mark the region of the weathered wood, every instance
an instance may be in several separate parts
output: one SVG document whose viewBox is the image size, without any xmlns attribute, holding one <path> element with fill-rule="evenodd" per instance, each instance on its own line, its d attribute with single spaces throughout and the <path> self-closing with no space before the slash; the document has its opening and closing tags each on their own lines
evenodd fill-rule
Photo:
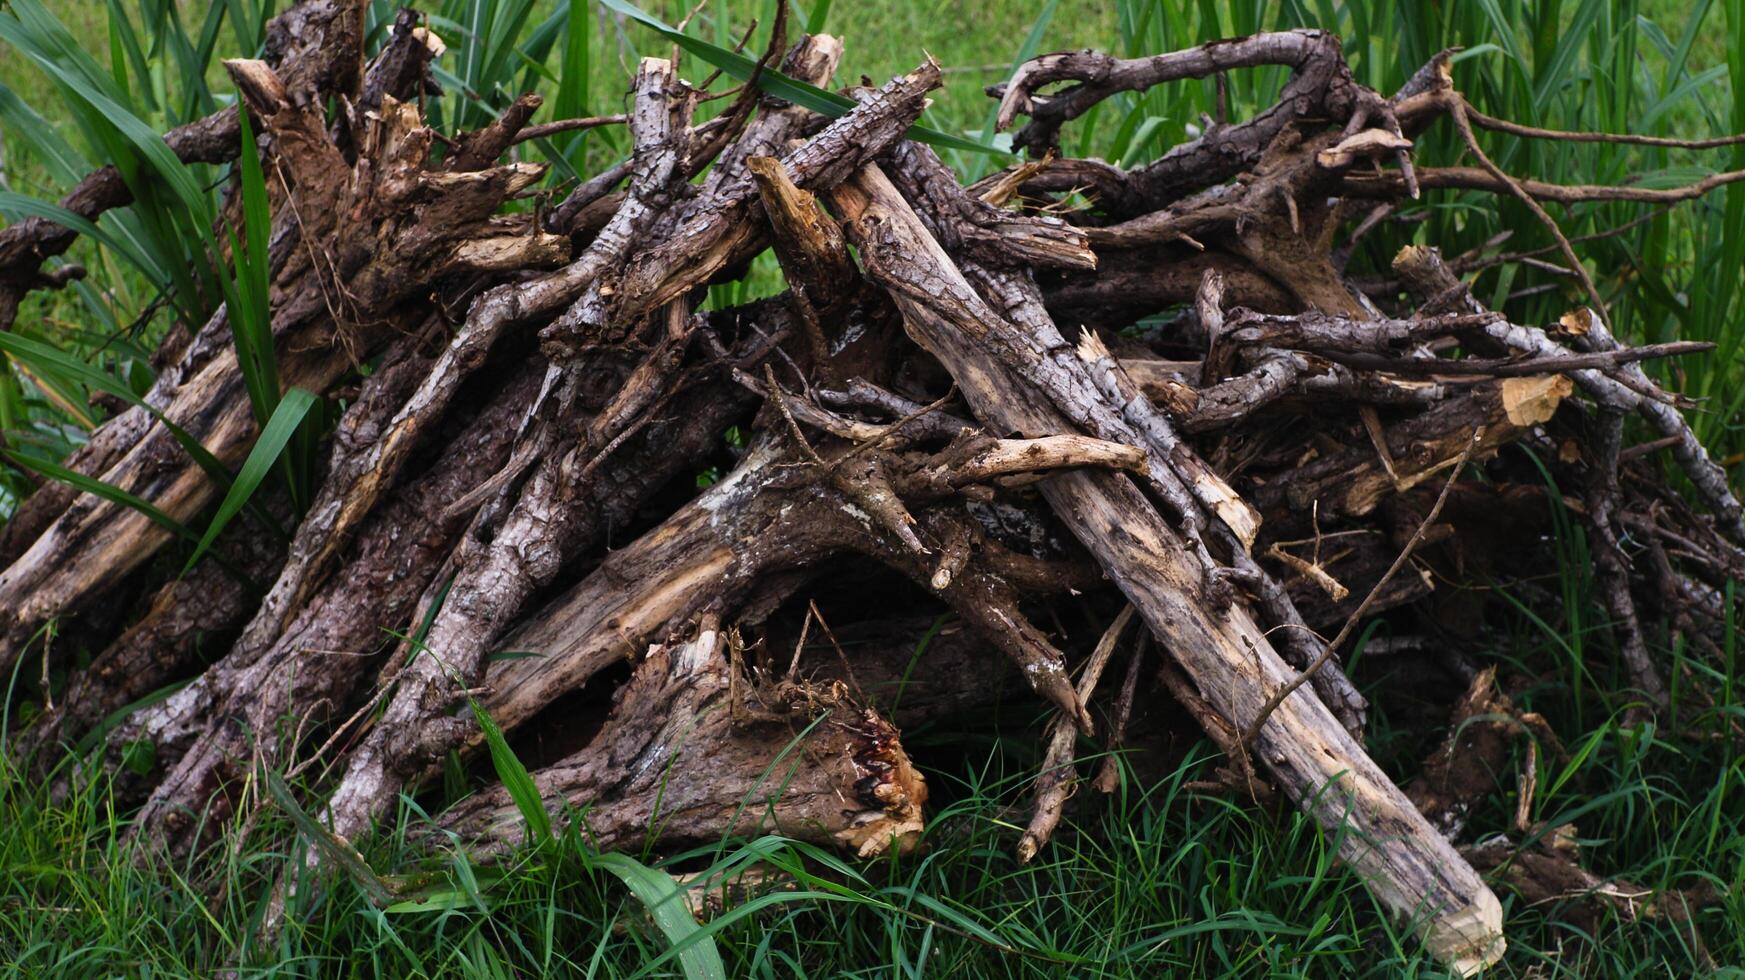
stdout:
<svg viewBox="0 0 1745 980">
<path fill-rule="evenodd" d="M 86 495 L 78 499 L 49 526 L 18 559 L 0 573 L 0 664 L 10 670 L 39 624 L 88 601 L 117 576 L 135 569 L 171 538 L 171 533 L 134 509 Z M 203 442 L 223 466 L 239 466 L 258 428 L 251 413 L 234 352 L 224 352 L 180 390 L 164 414 Z M 180 522 L 191 522 L 215 492 L 210 478 L 187 458 L 168 430 L 159 424 L 99 478 L 154 503 L 157 508 Z M 323 349 L 285 356 L 279 365 L 284 384 L 324 391 L 348 369 L 345 360 Z"/>
<path fill-rule="evenodd" d="M 1092 50 L 1043 55 L 1022 64 L 1009 81 L 990 88 L 989 94 L 1000 97 L 999 128 L 1006 129 L 1020 112 L 1031 118 L 1013 140 L 1039 158 L 1057 145 L 1059 128 L 1115 92 L 1141 90 L 1173 80 L 1205 77 L 1235 68 L 1267 64 L 1288 65 L 1294 72 L 1273 106 L 1238 125 L 1217 127 L 1215 131 L 1172 149 L 1165 156 L 1117 179 L 1130 186 L 1120 198 L 1105 197 L 1103 204 L 1114 214 L 1123 216 L 1158 208 L 1187 192 L 1220 183 L 1258 162 L 1275 137 L 1300 116 L 1316 114 L 1342 119 L 1351 113 L 1360 91 L 1344 61 L 1337 36 L 1327 31 L 1301 30 L 1258 34 L 1145 58 L 1120 59 Z M 1079 83 L 1043 99 L 1035 96 L 1042 85 L 1069 80 Z"/>
<path fill-rule="evenodd" d="M 1340 842 L 1340 853 L 1391 912 L 1411 922 L 1435 956 L 1462 973 L 1476 972 L 1502 955 L 1501 906 L 1479 877 L 1419 813 L 1316 698 L 1301 689 L 1285 701 L 1260 730 L 1255 753 L 1274 778 Z M 1294 675 L 1239 603 L 1220 616 L 1203 605 L 1196 567 L 1178 532 L 1162 520 L 1129 479 L 1109 474 L 1071 473 L 1050 478 L 1042 487 L 1054 510 L 1098 559 L 1166 648 L 1220 713 L 1239 725 L 1252 721 L 1270 693 Z M 1003 427 L 1033 435 L 1062 430 L 1067 423 L 1034 388 L 1019 381 L 973 339 L 994 330 L 1013 329 L 1000 313 L 979 299 L 897 192 L 876 168 L 867 167 L 831 193 L 876 281 L 886 281 L 887 269 L 901 265 L 907 277 L 933 284 L 931 295 L 900 284 L 891 289 L 913 336 L 946 364 L 978 413 Z"/>
<path fill-rule="evenodd" d="M 56 743 L 76 744 L 112 714 L 191 674 L 202 658 L 216 656 L 247 621 L 254 596 L 245 581 L 271 580 L 286 557 L 282 540 L 245 519 L 229 527 L 213 545 L 221 562 L 203 561 L 186 576 L 165 584 L 153 598 L 147 612 L 69 681 L 68 686 L 27 729 L 14 735 L 14 750 L 46 771 L 60 758 L 53 750 Z M 289 509 L 286 500 L 273 500 L 266 510 L 282 521 Z"/>
<path fill-rule="evenodd" d="M 243 634 L 223 658 L 184 689 L 126 721 L 127 737 L 152 741 L 160 772 L 136 823 L 152 838 L 175 849 L 186 848 L 189 814 L 209 804 L 222 815 L 231 801 L 223 790 L 243 759 L 293 763 L 302 747 L 281 728 L 288 724 L 313 725 L 331 720 L 394 640 L 383 628 L 400 629 L 410 620 L 413 606 L 455 544 L 464 522 L 445 512 L 454 496 L 492 471 L 507 456 L 513 424 L 531 400 L 538 374 L 528 365 L 503 382 L 493 400 L 450 436 L 445 453 L 426 471 L 389 495 L 343 552 L 345 559 L 326 576 L 304 577 L 295 563 L 301 536 L 292 545 L 293 557 L 270 595 L 303 592 L 295 604 L 261 603 Z"/>
<path fill-rule="evenodd" d="M 909 761 L 893 727 L 874 710 L 856 703 L 841 683 L 794 691 L 796 703 L 769 705 L 739 678 L 717 619 L 706 616 L 689 642 L 656 645 L 642 658 L 605 727 L 582 750 L 536 773 L 535 784 L 554 813 L 584 812 L 590 840 L 605 848 L 637 846 L 657 824 L 664 839 L 704 844 L 730 834 L 778 833 L 819 844 L 848 846 L 864 858 L 914 846 L 923 827 L 922 807 L 928 797 L 925 782 Z M 524 838 L 523 819 L 505 791 L 498 789 L 475 797 L 442 816 L 442 827 L 484 844 L 479 851 L 487 855 Z"/>
<path fill-rule="evenodd" d="M 1368 442 L 1334 453 L 1328 453 L 1297 470 L 1254 490 L 1250 497 L 1264 510 L 1286 501 L 1293 509 L 1304 511 L 1317 506 L 1323 516 L 1367 515 L 1389 494 L 1408 490 L 1446 471 L 1475 435 L 1481 433 L 1474 458 L 1482 458 L 1515 441 L 1525 429 L 1547 421 L 1574 387 L 1566 376 L 1508 379 L 1483 384 L 1386 430 L 1387 460 Z"/>
<path fill-rule="evenodd" d="M 450 559 L 454 571 L 440 590 L 428 591 L 422 605 L 432 610 L 430 626 L 420 648 L 403 650 L 393 689 L 380 718 L 352 753 L 328 809 L 333 831 L 346 839 L 362 833 L 418 766 L 446 749 L 441 735 L 425 728 L 454 701 L 457 691 L 481 674 L 486 649 L 533 590 L 548 583 L 571 553 L 580 523 L 572 501 L 577 494 L 576 446 L 559 441 L 537 462 L 501 515 L 489 506 L 475 518 Z M 664 191 L 676 165 L 677 141 L 690 115 L 671 62 L 647 57 L 638 71 L 633 127 L 639 148 L 659 154 L 649 165 L 659 172 L 653 179 Z M 549 405 L 555 414 L 572 400 L 576 373 L 554 364 L 547 369 L 542 388 L 528 416 L 538 438 L 556 419 L 541 415 Z M 620 213 L 625 226 L 609 239 L 603 231 L 591 250 L 608 257 L 621 247 L 612 244 L 631 232 L 633 211 Z"/>
<path fill-rule="evenodd" d="M 707 608 L 733 608 L 768 577 L 814 566 L 826 558 L 851 551 L 874 554 L 926 583 L 949 602 L 961 602 L 964 614 L 1028 670 L 1025 679 L 1041 694 L 1059 699 L 1062 685 L 1070 690 L 1062 662 L 1044 663 L 1036 648 L 1053 653 L 1046 640 L 1014 614 L 1015 601 L 991 609 L 985 597 L 991 589 L 1010 589 L 1000 578 L 1017 579 L 1009 567 L 999 579 L 966 567 L 941 580 L 929 563 L 910 564 L 898 532 L 879 528 L 853 490 L 819 480 L 768 440 L 757 443 L 730 475 L 627 547 L 612 552 L 590 576 L 530 618 L 502 641 L 503 648 L 538 654 L 493 663 L 487 671 L 485 705 L 503 728 L 513 729 L 611 663 L 635 655 L 671 624 L 689 622 Z M 1138 453 L 1099 445 L 1087 452 L 1074 445 L 1012 441 L 961 459 L 944 453 L 888 478 L 893 489 L 914 499 L 946 495 L 959 486 L 988 479 L 990 474 L 1095 466 L 1137 467 Z"/>
<path fill-rule="evenodd" d="M 1572 371 L 1570 377 L 1594 400 L 1611 411 L 1636 411 L 1673 443 L 1675 457 L 1725 532 L 1736 543 L 1745 544 L 1745 509 L 1729 485 L 1725 471 L 1713 461 L 1688 423 L 1665 396 L 1646 376 L 1637 365 L 1609 372 L 1590 369 Z M 1443 265 L 1439 252 L 1432 248 L 1407 246 L 1395 258 L 1393 267 L 1416 292 L 1428 299 L 1450 296 L 1463 307 L 1476 312 L 1486 312 Z M 1559 356 L 1567 351 L 1539 329 L 1501 322 L 1487 328 L 1486 334 L 1510 350 L 1536 355 Z M 1584 333 L 1597 333 L 1601 347 L 1616 347 L 1607 330 L 1589 311 L 1583 310 L 1577 318 Z"/>
</svg>

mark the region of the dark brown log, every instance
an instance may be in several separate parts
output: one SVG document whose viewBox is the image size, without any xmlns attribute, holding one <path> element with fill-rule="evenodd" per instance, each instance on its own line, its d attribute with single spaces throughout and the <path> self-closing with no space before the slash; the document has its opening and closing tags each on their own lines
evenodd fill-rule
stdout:
<svg viewBox="0 0 1745 980">
<path fill-rule="evenodd" d="M 52 749 L 58 741 L 73 745 L 98 728 L 107 718 L 187 675 L 203 658 L 219 653 L 246 622 L 255 595 L 248 581 L 272 580 L 284 559 L 282 540 L 246 520 L 232 527 L 214 544 L 216 559 L 203 562 L 187 575 L 163 586 L 152 600 L 148 611 L 68 683 L 67 689 L 45 706 L 45 714 L 18 735 L 15 745 L 20 755 L 46 767 L 57 759 Z M 282 520 L 289 508 L 280 501 L 268 511 Z"/>
<path fill-rule="evenodd" d="M 539 772 L 534 780 L 548 804 L 560 813 L 584 811 L 590 839 L 607 848 L 636 847 L 657 824 L 663 838 L 678 842 L 709 842 L 728 834 L 778 833 L 821 844 L 851 847 L 863 858 L 912 847 L 919 837 L 928 788 L 905 754 L 894 728 L 876 712 L 855 702 L 841 683 L 801 693 L 802 700 L 774 715 L 746 684 L 735 681 L 725 639 L 713 619 L 705 619 L 693 640 L 651 648 L 621 692 L 618 705 L 600 733 L 583 750 Z M 484 854 L 523 839 L 522 817 L 504 791 L 493 789 L 444 814 L 442 826 L 468 839 L 489 842 Z"/>
<path fill-rule="evenodd" d="M 445 513 L 452 498 L 500 465 L 508 453 L 512 425 L 532 399 L 537 373 L 523 368 L 465 428 L 455 432 L 434 467 L 386 499 L 348 550 L 346 562 L 320 581 L 282 576 L 279 581 L 309 593 L 288 607 L 266 602 L 226 657 L 164 703 L 137 714 L 127 722 L 125 735 L 152 740 L 162 772 L 139 818 L 139 825 L 161 842 L 178 848 L 188 846 L 186 820 L 191 808 L 213 800 L 221 814 L 228 809 L 221 788 L 250 757 L 276 764 L 288 748 L 293 763 L 300 747 L 279 728 L 287 723 L 310 725 L 331 720 L 393 639 L 383 628 L 401 628 L 410 621 L 413 605 L 438 571 L 459 535 L 463 520 Z"/>
<path fill-rule="evenodd" d="M 1290 313 L 1297 310 L 1288 293 L 1276 282 L 1243 261 L 1214 248 L 1199 250 L 1183 245 L 1133 250 L 1096 249 L 1097 267 L 1095 274 L 1039 275 L 1050 315 L 1059 322 L 1112 332 L 1145 317 L 1174 306 L 1192 303 L 1206 272 L 1215 270 L 1224 278 L 1226 303 L 1265 312 Z"/>
</svg>

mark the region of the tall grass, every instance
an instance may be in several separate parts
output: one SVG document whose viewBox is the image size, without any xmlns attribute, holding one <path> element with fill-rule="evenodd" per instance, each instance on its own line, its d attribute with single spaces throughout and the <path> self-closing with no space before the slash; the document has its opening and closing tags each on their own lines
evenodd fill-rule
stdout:
<svg viewBox="0 0 1745 980">
<path fill-rule="evenodd" d="M 160 139 L 160 130 L 216 110 L 218 101 L 205 82 L 226 10 L 237 15 L 237 40 L 258 43 L 266 9 L 233 2 L 212 6 L 196 35 L 190 35 L 174 2 L 141 2 L 142 30 L 116 0 L 108 0 L 110 65 L 106 72 L 39 0 L 16 0 L 0 17 L 0 40 L 26 56 L 52 80 L 67 111 L 96 157 L 115 165 L 132 196 L 133 205 L 101 216 L 108 231 L 51 205 L 34 204 L 10 194 L 0 205 L 68 224 L 124 257 L 163 297 L 186 329 L 198 327 L 222 305 L 262 437 L 236 479 L 191 436 L 156 412 L 192 456 L 227 493 L 211 523 L 188 557 L 189 568 L 204 554 L 229 520 L 246 507 L 265 517 L 252 498 L 267 470 L 278 466 L 296 508 L 304 502 L 322 417 L 316 399 L 301 391 L 282 403 L 268 300 L 270 217 L 264 180 L 246 117 L 238 171 L 243 227 L 229 229 L 222 244 L 214 229 L 218 211 L 210 175 L 179 160 Z M 14 343 L 4 348 L 18 370 L 37 382 L 55 404 L 89 429 L 95 420 L 79 410 L 79 382 L 140 405 L 138 389 L 114 382 L 104 369 L 80 362 L 77 349 Z M 76 157 L 34 110 L 19 102 L 12 115 L 29 123 L 24 133 L 40 152 L 66 169 Z M 69 482 L 137 510 L 159 523 L 175 523 L 120 490 L 80 477 Z M 8 453 L 11 464 L 65 481 L 70 476 L 46 458 Z M 167 79 L 179 71 L 180 88 L 172 91 Z M 282 453 L 295 438 L 300 452 Z"/>
</svg>

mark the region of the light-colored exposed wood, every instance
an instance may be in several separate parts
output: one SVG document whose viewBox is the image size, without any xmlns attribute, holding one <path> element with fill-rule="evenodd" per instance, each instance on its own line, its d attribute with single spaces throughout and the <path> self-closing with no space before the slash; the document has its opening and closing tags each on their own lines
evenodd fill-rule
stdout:
<svg viewBox="0 0 1745 980">
<path fill-rule="evenodd" d="M 1412 923 L 1435 956 L 1464 975 L 1481 969 L 1502 955 L 1501 907 L 1492 892 L 1310 692 L 1301 689 L 1283 702 L 1258 733 L 1256 755 L 1281 786 L 1337 840 L 1341 857 L 1361 875 L 1383 906 Z M 1073 471 L 1052 477 L 1042 487 L 1054 510 L 1096 557 L 1207 700 L 1238 727 L 1252 721 L 1272 691 L 1295 676 L 1240 603 L 1220 616 L 1199 600 L 1200 572 L 1180 537 L 1125 475 Z M 935 280 L 933 299 L 916 289 L 892 290 L 913 338 L 941 358 L 980 417 L 1031 436 L 1060 430 L 1066 423 L 1041 394 L 1006 370 L 975 338 L 990 331 L 1021 329 L 981 300 L 881 171 L 869 165 L 830 194 L 877 279 L 879 263 L 907 263 L 910 271 Z"/>
</svg>

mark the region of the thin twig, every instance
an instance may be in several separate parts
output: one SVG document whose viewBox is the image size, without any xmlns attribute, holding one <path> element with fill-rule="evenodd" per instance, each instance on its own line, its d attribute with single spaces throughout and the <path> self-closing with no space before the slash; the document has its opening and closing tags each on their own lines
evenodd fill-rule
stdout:
<svg viewBox="0 0 1745 980">
<path fill-rule="evenodd" d="M 1728 147 L 1745 143 L 1745 133 L 1697 140 L 1691 140 L 1632 134 L 1556 130 L 1530 126 L 1483 114 L 1460 96 L 1463 108 L 1472 122 L 1481 128 L 1528 138 L 1584 143 L 1608 143 L 1660 147 L 1673 149 L 1700 150 Z"/>
<path fill-rule="evenodd" d="M 1026 863 L 1033 858 L 1051 837 L 1061 818 L 1064 805 L 1072 796 L 1076 787 L 1077 775 L 1072 758 L 1078 727 L 1070 716 L 1063 713 L 1056 716 L 1049 729 L 1042 768 L 1038 776 L 1034 813 L 1016 849 L 1020 863 Z M 1125 606 L 1104 632 L 1087 662 L 1077 684 L 1076 692 L 1080 703 L 1087 705 L 1122 633 L 1135 616 L 1135 608 L 1130 604 Z"/>
<path fill-rule="evenodd" d="M 1509 359 L 1486 359 L 1480 358 L 1411 360 L 1387 357 L 1363 352 L 1316 351 L 1321 357 L 1350 367 L 1407 376 L 1455 376 L 1510 377 L 1572 372 L 1592 369 L 1603 370 L 1638 361 L 1713 351 L 1717 346 L 1711 342 L 1677 341 L 1668 343 L 1600 351 Z"/>
<path fill-rule="evenodd" d="M 610 125 L 626 124 L 628 117 L 623 114 L 608 115 L 574 118 L 554 121 L 521 129 L 511 141 L 512 145 L 568 132 Z"/>
<path fill-rule="evenodd" d="M 785 421 L 790 434 L 813 463 L 821 466 L 825 463 L 810 444 L 790 410 L 785 393 L 778 383 L 770 365 L 766 362 L 763 366 L 769 397 L 774 403 Z"/>
<path fill-rule="evenodd" d="M 1281 703 L 1315 675 L 1334 655 L 1391 580 L 1408 561 L 1440 514 L 1462 470 L 1480 443 L 1484 430 L 1482 426 L 1477 429 L 1452 468 L 1449 477 L 1433 506 L 1400 553 L 1358 606 L 1347 618 L 1334 638 L 1326 644 L 1319 656 L 1294 678 L 1271 696 L 1252 723 L 1244 730 L 1238 746 L 1245 752 L 1264 724 Z"/>
<path fill-rule="evenodd" d="M 1119 783 L 1118 753 L 1122 747 L 1136 694 L 1140 671 L 1150 636 L 1149 630 L 1141 630 L 1129 659 L 1128 668 L 1116 704 L 1106 744 L 1106 752 L 1097 774 L 1092 781 L 1093 788 L 1104 793 L 1112 793 Z"/>
<path fill-rule="evenodd" d="M 954 383 L 945 394 L 933 402 L 915 409 L 904 416 L 886 426 L 875 436 L 857 444 L 833 463 L 833 467 L 838 467 L 862 453 L 882 446 L 888 439 L 910 423 L 932 412 L 943 408 L 957 393 L 957 388 Z"/>
<path fill-rule="evenodd" d="M 1715 173 L 1689 184 L 1666 189 L 1608 185 L 1568 185 L 1529 179 L 1500 178 L 1485 169 L 1469 167 L 1439 167 L 1418 170 L 1420 185 L 1426 189 L 1470 189 L 1496 192 L 1507 191 L 1513 186 L 1537 201 L 1551 201 L 1565 204 L 1618 201 L 1670 205 L 1697 199 L 1718 188 L 1745 180 L 1745 169 Z M 1398 174 L 1390 172 L 1374 173 L 1352 172 L 1343 177 L 1342 188 L 1347 196 L 1379 196 L 1395 197 L 1402 193 L 1404 185 Z"/>
<path fill-rule="evenodd" d="M 1465 100 L 1456 93 L 1450 103 L 1451 115 L 1467 146 L 1481 166 L 1496 179 L 1504 183 L 1508 192 L 1529 209 L 1553 237 L 1563 257 L 1580 282 L 1598 314 L 1609 328 L 1611 321 L 1609 310 L 1600 295 L 1594 282 L 1556 221 L 1531 194 L 1493 162 L 1479 144 L 1468 116 Z"/>
<path fill-rule="evenodd" d="M 831 645 L 844 669 L 845 676 L 853 694 L 864 703 L 866 699 L 864 692 L 858 683 L 851 665 L 840 643 L 813 599 L 808 599 L 808 612 L 810 617 L 816 621 Z"/>
</svg>

